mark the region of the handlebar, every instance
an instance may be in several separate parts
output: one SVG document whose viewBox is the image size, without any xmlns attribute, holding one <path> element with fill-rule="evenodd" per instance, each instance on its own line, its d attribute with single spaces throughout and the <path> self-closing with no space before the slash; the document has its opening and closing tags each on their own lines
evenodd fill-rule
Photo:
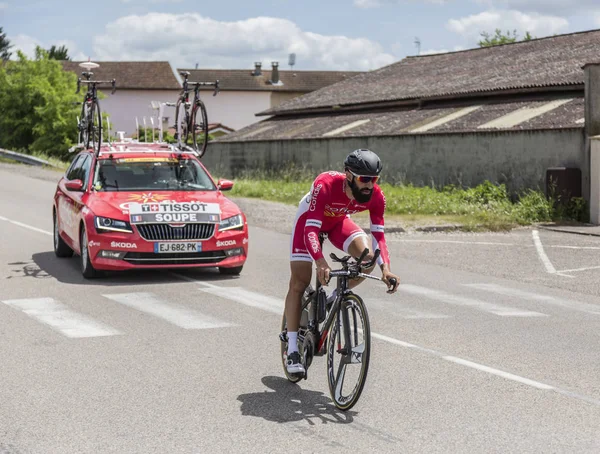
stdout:
<svg viewBox="0 0 600 454">
<path fill-rule="evenodd" d="M 111 84 L 112 88 L 111 94 L 114 94 L 116 90 L 116 81 L 117 80 L 113 79 L 109 81 L 95 80 L 83 80 L 79 77 L 77 84 L 77 89 L 76 93 L 79 93 L 81 85 L 82 84 L 90 84 L 96 86 L 94 85 L 101 84 Z"/>
<path fill-rule="evenodd" d="M 214 81 L 216 82 L 188 82 L 188 86 L 200 87 L 209 86 L 214 86 L 215 88 L 212 96 L 216 96 L 220 91 L 219 80 Z"/>
<path fill-rule="evenodd" d="M 334 277 L 367 278 L 382 281 L 380 277 L 373 276 L 362 272 L 363 269 L 372 267 L 376 262 L 380 254 L 380 250 L 378 248 L 375 252 L 372 259 L 369 262 L 361 263 L 370 251 L 367 247 L 363 252 L 360 257 L 356 258 L 349 255 L 341 258 L 337 257 L 334 253 L 330 254 L 331 259 L 336 262 L 342 263 L 343 269 L 334 271 L 332 270 L 329 274 L 330 278 Z M 393 290 L 397 285 L 397 278 L 389 278 L 389 285 Z M 352 263 L 348 263 L 352 257 L 356 261 Z"/>
</svg>

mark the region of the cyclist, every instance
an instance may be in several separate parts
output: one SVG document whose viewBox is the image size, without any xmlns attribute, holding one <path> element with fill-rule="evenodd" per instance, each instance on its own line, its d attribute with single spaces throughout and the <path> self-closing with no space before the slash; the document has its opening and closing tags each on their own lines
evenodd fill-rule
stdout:
<svg viewBox="0 0 600 454">
<path fill-rule="evenodd" d="M 288 337 L 287 372 L 293 374 L 301 374 L 305 372 L 298 353 L 297 336 L 301 313 L 301 298 L 310 281 L 312 273 L 312 261 L 316 262 L 318 279 L 324 285 L 328 284 L 331 269 L 323 255 L 318 238 L 319 232 L 325 232 L 334 246 L 355 257 L 359 257 L 367 246 L 371 250 L 365 260 L 372 260 L 374 249 L 380 249 L 380 255 L 377 261 L 382 271 L 382 279 L 388 286 L 388 293 L 395 293 L 400 279 L 390 271 L 390 261 L 384 234 L 385 197 L 381 189 L 376 184 L 382 169 L 381 161 L 375 153 L 367 149 L 357 149 L 348 155 L 344 161 L 345 173 L 332 171 L 322 173 L 314 180 L 310 192 L 305 195 L 300 202 L 295 221 L 291 242 L 291 274 L 288 291 L 285 302 L 285 314 L 287 323 Z M 369 210 L 373 240 L 370 248 L 366 233 L 351 220 L 350 214 Z M 363 279 L 351 281 L 350 288 L 356 287 Z M 334 301 L 335 289 L 329 297 L 329 301 Z M 396 277 L 396 285 L 391 285 L 389 280 Z M 373 267 L 364 271 L 370 273 Z"/>
</svg>

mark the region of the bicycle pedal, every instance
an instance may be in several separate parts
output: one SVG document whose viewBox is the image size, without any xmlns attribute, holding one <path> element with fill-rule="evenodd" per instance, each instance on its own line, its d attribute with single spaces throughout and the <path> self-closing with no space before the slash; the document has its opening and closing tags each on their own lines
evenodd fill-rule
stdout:
<svg viewBox="0 0 600 454">
<path fill-rule="evenodd" d="M 281 342 L 286 343 L 287 343 L 288 339 L 287 338 L 287 331 L 281 331 L 283 332 L 279 333 L 279 338 Z"/>
</svg>

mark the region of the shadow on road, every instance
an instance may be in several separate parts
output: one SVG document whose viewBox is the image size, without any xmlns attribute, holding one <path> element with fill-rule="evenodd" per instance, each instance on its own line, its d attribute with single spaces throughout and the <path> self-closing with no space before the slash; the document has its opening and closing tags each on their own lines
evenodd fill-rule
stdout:
<svg viewBox="0 0 600 454">
<path fill-rule="evenodd" d="M 7 263 L 12 267 L 11 274 L 6 279 L 32 278 L 37 279 L 55 278 L 60 282 L 70 284 L 92 286 L 96 285 L 102 286 L 146 285 L 155 284 L 160 285 L 185 282 L 182 278 L 175 275 L 185 276 L 187 279 L 196 280 L 200 282 L 224 282 L 238 279 L 238 276 L 225 276 L 220 274 L 216 268 L 191 268 L 156 269 L 134 270 L 119 272 L 104 272 L 96 279 L 84 279 L 80 271 L 79 256 L 74 256 L 70 258 L 57 258 L 53 251 L 32 254 L 32 260 Z"/>
<path fill-rule="evenodd" d="M 284 378 L 272 376 L 262 377 L 262 384 L 273 390 L 239 395 L 238 400 L 242 402 L 241 409 L 242 415 L 260 417 L 272 422 L 285 423 L 306 420 L 309 425 L 315 425 L 315 419 L 323 424 L 331 423 L 340 424 L 352 423 L 358 412 L 350 411 L 343 412 L 337 409 L 332 403 L 330 398 L 321 392 L 302 389 L 299 385 L 293 384 Z"/>
</svg>

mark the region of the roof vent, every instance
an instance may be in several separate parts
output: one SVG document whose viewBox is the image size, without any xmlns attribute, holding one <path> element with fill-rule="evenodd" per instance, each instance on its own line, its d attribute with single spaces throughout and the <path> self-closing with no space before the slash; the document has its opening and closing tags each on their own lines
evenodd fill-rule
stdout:
<svg viewBox="0 0 600 454">
<path fill-rule="evenodd" d="M 273 85 L 280 86 L 278 85 L 283 85 L 279 78 L 278 62 L 272 62 L 272 70 L 270 83 Z"/>
<path fill-rule="evenodd" d="M 252 74 L 254 76 L 258 76 L 262 75 L 262 73 L 261 69 L 262 63 L 260 62 L 255 62 L 255 68 Z"/>
</svg>

